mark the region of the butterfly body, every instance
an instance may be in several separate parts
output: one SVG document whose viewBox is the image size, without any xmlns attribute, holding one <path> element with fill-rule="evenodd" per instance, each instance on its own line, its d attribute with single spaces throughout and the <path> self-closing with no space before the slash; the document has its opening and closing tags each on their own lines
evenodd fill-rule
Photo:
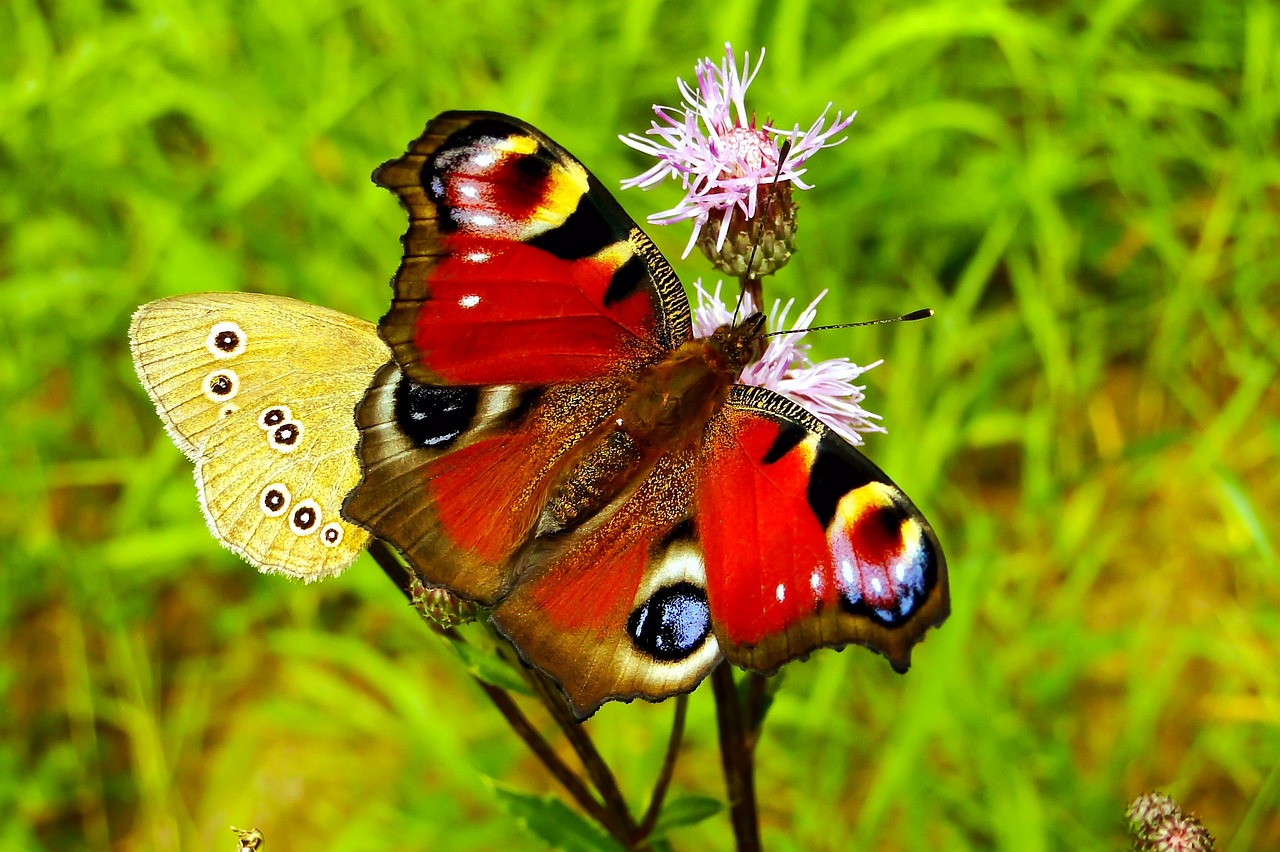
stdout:
<svg viewBox="0 0 1280 852">
<path fill-rule="evenodd" d="M 763 352 L 764 317 L 756 313 L 705 338 L 694 338 L 687 297 L 665 258 L 581 163 L 541 133 L 516 119 L 491 113 L 446 113 L 433 120 L 404 156 L 379 168 L 374 179 L 397 194 L 410 214 L 392 306 L 378 327 L 394 358 L 379 372 L 357 412 L 364 477 L 345 503 L 346 515 L 396 546 L 424 579 L 491 608 L 493 621 L 529 661 L 556 678 L 580 714 L 611 698 L 659 698 L 694 687 L 721 657 L 763 672 L 822 647 L 864 643 L 905 671 L 912 645 L 948 612 L 945 566 L 937 539 L 917 509 L 880 470 L 801 406 L 771 390 L 740 384 L 741 372 Z"/>
</svg>

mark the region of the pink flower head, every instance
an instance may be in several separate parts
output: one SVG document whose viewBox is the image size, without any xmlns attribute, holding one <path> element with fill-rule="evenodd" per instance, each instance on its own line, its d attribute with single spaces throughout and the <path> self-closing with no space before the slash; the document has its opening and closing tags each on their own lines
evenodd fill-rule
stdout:
<svg viewBox="0 0 1280 852">
<path fill-rule="evenodd" d="M 787 397 L 804 407 L 852 444 L 862 445 L 861 433 L 887 431 L 877 422 L 881 417 L 862 408 L 865 386 L 855 385 L 854 380 L 883 361 L 878 361 L 862 367 L 843 357 L 814 363 L 809 357 L 809 344 L 801 343 L 805 330 L 813 324 L 817 306 L 827 294 L 824 289 L 798 317 L 788 333 L 769 337 L 764 356 L 744 370 L 740 378 L 743 384 L 768 388 Z M 699 301 L 693 317 L 694 336 L 707 337 L 718 328 L 734 321 L 734 311 L 721 300 L 719 283 L 713 292 L 707 292 L 700 280 L 694 284 Z M 790 300 L 784 305 L 776 301 L 769 317 L 770 332 L 783 329 L 795 300 Z M 757 309 L 749 296 L 743 296 L 735 306 L 739 318 L 747 316 Z"/>
<path fill-rule="evenodd" d="M 688 255 L 713 211 L 728 211 L 737 208 L 748 221 L 756 215 L 760 187 L 778 182 L 804 189 L 813 188 L 802 179 L 807 161 L 816 151 L 842 143 L 845 138 L 831 139 L 846 129 L 856 114 L 837 113 L 830 127 L 825 127 L 831 103 L 807 129 L 777 130 L 767 119 L 760 128 L 745 106 L 745 92 L 758 72 L 764 56 L 763 48 L 753 69 L 746 53 L 740 74 L 730 44 L 725 44 L 725 60 L 718 66 L 706 57 L 695 65 L 697 89 L 678 79 L 684 107 L 653 106 L 658 118 L 643 135 L 633 134 L 619 137 L 626 145 L 657 158 L 659 162 L 643 173 L 622 183 L 623 188 L 651 188 L 669 176 L 680 180 L 686 195 L 674 208 L 647 217 L 650 223 L 661 225 L 689 219 L 694 221 L 693 233 L 683 255 Z M 733 216 L 720 215 L 715 250 L 722 248 Z M 789 138 L 791 146 L 783 160 L 779 142 Z"/>
</svg>

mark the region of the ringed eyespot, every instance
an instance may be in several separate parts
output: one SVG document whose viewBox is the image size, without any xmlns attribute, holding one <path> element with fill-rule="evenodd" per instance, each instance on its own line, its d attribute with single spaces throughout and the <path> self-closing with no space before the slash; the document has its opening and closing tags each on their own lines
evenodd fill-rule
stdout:
<svg viewBox="0 0 1280 852">
<path fill-rule="evenodd" d="M 711 623 L 708 603 L 704 590 L 686 581 L 681 581 L 657 590 L 629 615 L 627 629 L 634 648 L 659 662 L 678 662 L 689 658 L 701 648 L 711 634 Z"/>
<path fill-rule="evenodd" d="M 308 498 L 297 503 L 290 515 L 290 527 L 294 533 L 301 536 L 313 533 L 318 529 L 320 518 L 320 508 L 315 500 Z"/>
<path fill-rule="evenodd" d="M 246 339 L 242 330 L 236 323 L 229 321 L 221 321 L 213 325 L 206 341 L 206 347 L 215 359 L 225 359 L 235 357 L 243 353 L 246 345 Z"/>
<path fill-rule="evenodd" d="M 281 406 L 271 406 L 263 410 L 259 416 L 257 422 L 259 427 L 265 430 L 270 430 L 283 423 L 292 419 L 292 414 L 290 410 L 287 406 L 279 405 Z"/>
<path fill-rule="evenodd" d="M 320 537 L 323 544 L 329 547 L 335 547 L 342 542 L 343 532 L 341 525 L 337 522 L 331 522 L 325 525 L 321 531 Z"/>
<path fill-rule="evenodd" d="M 203 392 L 208 399 L 215 402 L 224 402 L 233 398 L 239 390 L 239 380 L 235 371 L 223 368 L 212 372 L 206 376 L 203 382 Z"/>
<path fill-rule="evenodd" d="M 260 507 L 264 514 L 270 517 L 278 517 L 282 515 L 288 510 L 291 500 L 291 495 L 287 487 L 282 483 L 272 483 L 264 488 L 260 495 L 259 501 Z"/>
<path fill-rule="evenodd" d="M 295 449 L 302 433 L 302 426 L 300 422 L 290 420 L 279 425 L 270 433 L 269 442 L 274 448 L 281 452 L 289 452 Z"/>
</svg>

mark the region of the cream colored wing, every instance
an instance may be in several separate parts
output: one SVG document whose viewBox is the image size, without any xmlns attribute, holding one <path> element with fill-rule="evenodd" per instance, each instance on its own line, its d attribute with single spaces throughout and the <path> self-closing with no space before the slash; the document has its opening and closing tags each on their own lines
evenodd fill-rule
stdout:
<svg viewBox="0 0 1280 852">
<path fill-rule="evenodd" d="M 367 542 L 367 532 L 340 516 L 341 504 L 360 479 L 354 411 L 378 368 L 391 357 L 372 324 L 331 310 L 284 297 L 242 293 L 184 295 L 150 303 L 135 311 L 129 334 L 136 371 L 175 444 L 195 462 L 198 497 L 210 529 L 219 541 L 264 571 L 278 572 L 310 581 L 337 574 L 350 564 Z"/>
</svg>

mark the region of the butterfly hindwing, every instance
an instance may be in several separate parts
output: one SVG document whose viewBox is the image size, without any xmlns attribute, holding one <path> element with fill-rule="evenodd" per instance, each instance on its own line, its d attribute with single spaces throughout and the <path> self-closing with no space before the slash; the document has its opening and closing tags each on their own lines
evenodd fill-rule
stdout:
<svg viewBox="0 0 1280 852">
<path fill-rule="evenodd" d="M 494 610 L 493 621 L 525 657 L 559 682 L 578 716 L 590 715 L 604 700 L 640 697 L 654 700 L 693 689 L 722 657 L 712 630 L 701 551 L 688 517 L 692 498 L 694 452 L 688 450 L 663 456 L 635 488 L 587 526 L 567 536 L 550 536 L 537 540 L 523 556 L 528 571 Z"/>
<path fill-rule="evenodd" d="M 367 532 L 340 516 L 341 503 L 360 478 L 354 410 L 375 371 L 388 354 L 371 323 L 291 299 L 257 294 L 224 293 L 191 295 L 159 300 L 137 309 L 129 331 L 136 371 L 175 443 L 195 463 L 198 496 L 209 527 L 219 541 L 261 569 L 312 580 L 334 575 L 351 563 L 367 541 Z"/>
<path fill-rule="evenodd" d="M 436 117 L 403 156 L 378 168 L 373 180 L 396 193 L 409 213 L 410 225 L 403 238 L 404 256 L 394 280 L 395 296 L 379 328 L 402 368 L 414 381 L 439 385 L 537 385 L 633 372 L 691 336 L 689 305 L 676 276 L 658 250 L 584 166 L 544 134 L 516 119 L 495 113 L 449 112 Z"/>
<path fill-rule="evenodd" d="M 950 609 L 945 561 L 933 530 L 904 493 L 859 451 L 795 403 L 767 389 L 736 384 L 726 405 L 709 425 L 698 474 L 695 521 L 705 555 L 709 599 L 718 639 L 728 660 L 744 667 L 766 672 L 820 647 L 859 643 L 882 653 L 899 672 L 908 669 L 911 649 L 929 627 L 942 623 Z"/>
</svg>

